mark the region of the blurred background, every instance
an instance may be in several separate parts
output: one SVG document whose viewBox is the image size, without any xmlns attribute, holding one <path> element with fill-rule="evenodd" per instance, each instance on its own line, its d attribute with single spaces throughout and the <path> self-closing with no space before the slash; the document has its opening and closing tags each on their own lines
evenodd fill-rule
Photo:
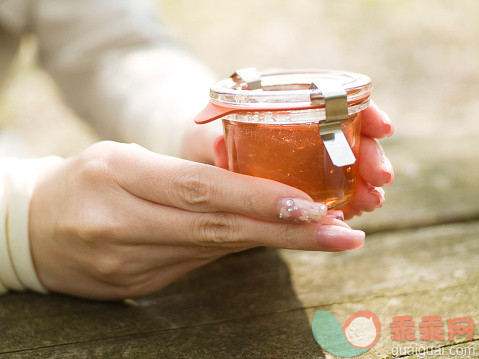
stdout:
<svg viewBox="0 0 479 359">
<path fill-rule="evenodd" d="M 478 151 L 479 121 L 475 118 L 479 106 L 479 2 L 475 0 L 358 0 L 354 1 L 342 0 L 244 0 L 240 2 L 229 0 L 160 0 L 161 17 L 178 39 L 222 78 L 243 67 L 254 66 L 261 70 L 270 67 L 300 68 L 309 67 L 341 69 L 370 75 L 374 83 L 373 99 L 389 114 L 396 127 L 395 136 L 382 142 L 396 169 L 396 182 L 386 193 L 387 200 L 384 208 L 352 223 L 371 232 L 403 227 L 479 218 Z M 98 140 L 92 130 L 63 104 L 61 96 L 48 76 L 37 67 L 35 39 L 30 36 L 25 39 L 13 70 L 11 82 L 0 102 L 0 150 L 2 155 L 41 156 L 49 154 L 73 155 Z M 205 84 L 206 92 L 211 84 Z"/>
</svg>

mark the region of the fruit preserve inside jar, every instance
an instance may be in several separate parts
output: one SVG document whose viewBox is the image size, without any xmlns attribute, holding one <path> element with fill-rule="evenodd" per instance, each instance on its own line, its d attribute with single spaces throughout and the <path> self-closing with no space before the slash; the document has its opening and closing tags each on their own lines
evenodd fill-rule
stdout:
<svg viewBox="0 0 479 359">
<path fill-rule="evenodd" d="M 261 89 L 248 90 L 248 83 L 236 80 L 225 80 L 212 88 L 211 95 L 213 103 L 230 109 L 222 118 L 230 170 L 239 173 L 278 181 L 299 189 L 305 192 L 315 201 L 324 203 L 330 208 L 338 207 L 349 201 L 355 194 L 358 171 L 357 159 L 359 154 L 361 122 L 361 112 L 369 104 L 370 80 L 367 76 L 343 72 L 319 70 L 278 72 L 261 75 Z M 310 88 L 312 83 L 323 83 L 332 81 L 344 88 L 346 112 L 345 118 L 337 122 L 337 129 L 344 134 L 344 145 L 354 154 L 353 161 L 344 165 L 335 164 L 333 151 L 339 151 L 338 146 L 326 147 L 324 143 L 327 139 L 321 129 L 327 126 L 326 96 L 321 100 L 317 90 Z M 310 101 L 315 95 L 316 101 Z"/>
<path fill-rule="evenodd" d="M 338 167 L 333 164 L 322 142 L 317 123 L 303 122 L 291 124 L 276 124 L 260 123 L 245 121 L 244 115 L 231 115 L 223 120 L 228 157 L 229 169 L 235 172 L 278 181 L 299 189 L 307 193 L 315 201 L 324 203 L 330 208 L 339 206 L 350 200 L 356 188 L 357 162 L 348 166 Z M 360 114 L 354 114 L 345 122 L 341 126 L 356 157 L 359 153 Z"/>
</svg>

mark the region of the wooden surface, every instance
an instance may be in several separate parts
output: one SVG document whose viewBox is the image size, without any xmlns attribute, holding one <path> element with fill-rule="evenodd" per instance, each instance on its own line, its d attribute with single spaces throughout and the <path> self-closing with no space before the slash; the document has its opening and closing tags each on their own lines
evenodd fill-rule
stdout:
<svg viewBox="0 0 479 359">
<path fill-rule="evenodd" d="M 18 358 L 333 358 L 314 341 L 311 331 L 311 320 L 317 309 L 329 311 L 337 317 L 342 325 L 351 314 L 361 310 L 368 310 L 378 315 L 382 328 L 378 343 L 360 358 L 393 358 L 393 348 L 412 346 L 423 348 L 473 348 L 479 358 L 479 337 L 476 328 L 474 340 L 438 341 L 392 342 L 389 325 L 394 316 L 411 315 L 418 325 L 422 316 L 441 315 L 444 320 L 469 316 L 479 326 L 479 175 L 476 137 L 466 135 L 455 139 L 454 152 L 447 146 L 437 146 L 433 140 L 411 140 L 391 141 L 385 145 L 397 171 L 397 181 L 387 192 L 387 204 L 381 209 L 351 222 L 354 226 L 366 229 L 369 233 L 364 250 L 345 253 L 317 253 L 260 248 L 227 257 L 191 273 L 155 295 L 126 303 L 107 303 L 88 301 L 56 295 L 12 294 L 0 298 L 0 357 Z"/>
</svg>

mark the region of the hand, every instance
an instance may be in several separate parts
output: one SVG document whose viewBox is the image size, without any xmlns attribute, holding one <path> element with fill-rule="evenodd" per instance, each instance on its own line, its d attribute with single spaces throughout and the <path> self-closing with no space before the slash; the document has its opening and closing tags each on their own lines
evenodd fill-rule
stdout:
<svg viewBox="0 0 479 359">
<path fill-rule="evenodd" d="M 390 161 L 385 155 L 383 150 L 377 139 L 387 136 L 392 136 L 394 129 L 392 124 L 387 114 L 372 103 L 361 114 L 361 119 L 362 123 L 361 130 L 360 150 L 358 162 L 359 166 L 359 176 L 356 193 L 351 201 L 338 209 L 344 213 L 344 218 L 349 219 L 356 215 L 361 215 L 363 211 L 369 212 L 379 207 L 381 207 L 384 201 L 384 190 L 380 187 L 392 185 L 394 178 L 394 172 Z M 223 136 L 216 138 L 214 146 L 216 158 L 215 163 L 218 167 L 228 169 L 228 161 L 225 143 Z"/>
<path fill-rule="evenodd" d="M 394 178 L 394 173 L 392 165 L 383 150 L 377 139 L 393 136 L 394 128 L 388 115 L 378 107 L 375 103 L 372 102 L 361 114 L 361 129 L 360 150 L 358 162 L 359 168 L 359 178 L 355 195 L 351 201 L 339 209 L 343 211 L 346 219 L 352 218 L 355 215 L 361 215 L 363 211 L 370 212 L 382 206 L 384 201 L 384 190 L 380 187 L 392 185 Z"/>
<path fill-rule="evenodd" d="M 191 125 L 184 135 L 181 150 L 181 158 L 197 162 L 209 164 L 215 164 L 216 156 L 214 149 L 214 143 L 217 138 L 223 134 L 222 120 L 217 120 L 206 124 L 198 125 L 192 121 Z"/>
<path fill-rule="evenodd" d="M 40 280 L 46 288 L 58 292 L 81 297 L 106 300 L 142 296 L 156 291 L 187 272 L 224 255 L 257 246 L 267 246 L 306 250 L 335 251 L 361 248 L 364 242 L 364 232 L 351 230 L 343 221 L 327 217 L 325 205 L 315 203 L 302 191 L 273 181 L 242 175 L 212 166 L 156 154 L 135 145 L 102 142 L 94 145 L 78 156 L 64 160 L 60 164 L 41 173 L 37 179 L 31 203 L 29 228 L 33 260 Z"/>
</svg>

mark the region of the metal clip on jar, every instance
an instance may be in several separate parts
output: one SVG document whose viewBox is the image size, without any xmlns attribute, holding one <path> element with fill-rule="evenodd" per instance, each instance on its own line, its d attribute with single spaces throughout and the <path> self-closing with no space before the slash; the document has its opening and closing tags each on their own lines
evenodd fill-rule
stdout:
<svg viewBox="0 0 479 359">
<path fill-rule="evenodd" d="M 328 70 L 295 70 L 266 72 L 258 73 L 253 67 L 236 71 L 232 76 L 219 82 L 212 87 L 210 92 L 211 102 L 195 119 L 195 123 L 202 124 L 221 118 L 223 122 L 230 170 L 243 174 L 275 180 L 300 189 L 309 194 L 315 201 L 325 203 L 330 208 L 341 206 L 351 199 L 356 189 L 357 169 L 356 159 L 359 153 L 361 120 L 361 113 L 368 105 L 372 87 L 370 77 L 360 74 Z"/>
</svg>

